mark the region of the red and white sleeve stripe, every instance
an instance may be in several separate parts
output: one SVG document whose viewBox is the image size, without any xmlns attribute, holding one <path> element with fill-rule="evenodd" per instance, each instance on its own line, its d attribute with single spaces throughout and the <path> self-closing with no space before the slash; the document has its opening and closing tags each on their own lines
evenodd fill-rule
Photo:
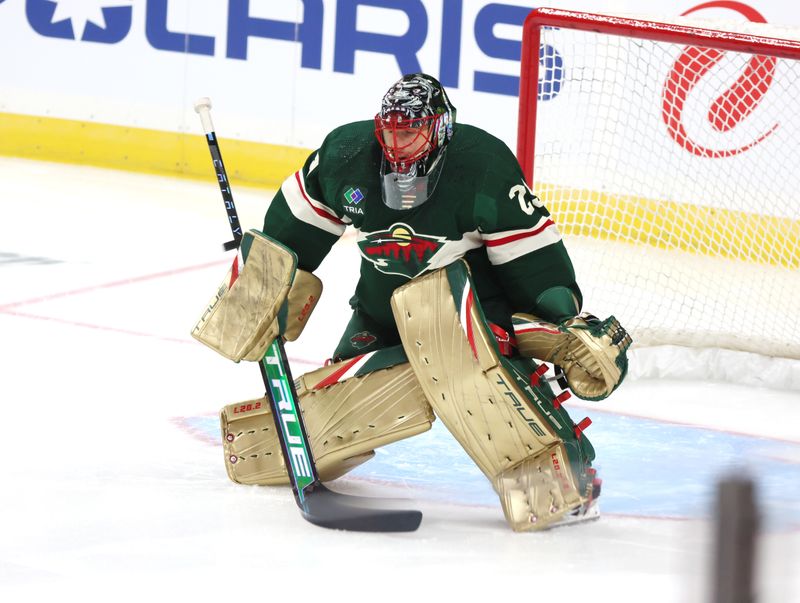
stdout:
<svg viewBox="0 0 800 603">
<path fill-rule="evenodd" d="M 285 180 L 281 186 L 281 190 L 293 215 L 299 220 L 340 237 L 344 233 L 347 224 L 352 223 L 347 217 L 339 218 L 334 211 L 319 201 L 310 196 L 306 188 L 302 169 Z"/>
<path fill-rule="evenodd" d="M 554 222 L 548 217 L 542 217 L 536 225 L 529 229 L 509 230 L 491 234 L 483 233 L 482 238 L 487 251 L 490 262 L 494 265 L 504 264 L 521 256 L 561 241 L 561 236 Z"/>
</svg>

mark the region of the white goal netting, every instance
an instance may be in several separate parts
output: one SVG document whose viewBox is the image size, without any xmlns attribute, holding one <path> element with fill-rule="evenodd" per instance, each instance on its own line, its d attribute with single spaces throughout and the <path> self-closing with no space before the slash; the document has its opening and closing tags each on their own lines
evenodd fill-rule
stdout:
<svg viewBox="0 0 800 603">
<path fill-rule="evenodd" d="M 632 333 L 637 346 L 671 344 L 730 348 L 774 356 L 800 358 L 800 84 L 800 60 L 711 48 L 684 40 L 668 42 L 547 26 L 541 30 L 539 85 L 533 166 L 533 187 L 555 217 L 574 262 L 588 310 L 598 315 L 615 314 Z M 769 25 L 752 25 L 757 34 L 770 36 Z"/>
</svg>

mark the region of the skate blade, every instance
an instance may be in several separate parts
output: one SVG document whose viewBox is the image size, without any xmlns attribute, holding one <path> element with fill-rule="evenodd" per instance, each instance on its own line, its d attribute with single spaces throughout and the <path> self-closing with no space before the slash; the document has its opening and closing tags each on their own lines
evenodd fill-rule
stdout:
<svg viewBox="0 0 800 603">
<path fill-rule="evenodd" d="M 590 503 L 587 507 L 580 507 L 571 513 L 566 515 L 549 527 L 550 529 L 574 525 L 598 520 L 600 517 L 600 511 L 598 502 L 595 500 Z"/>
</svg>

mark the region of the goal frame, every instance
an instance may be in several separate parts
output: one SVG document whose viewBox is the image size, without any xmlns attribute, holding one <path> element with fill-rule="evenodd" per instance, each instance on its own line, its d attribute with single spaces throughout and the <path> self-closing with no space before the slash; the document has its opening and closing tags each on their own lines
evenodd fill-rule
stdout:
<svg viewBox="0 0 800 603">
<path fill-rule="evenodd" d="M 553 27 L 601 33 L 611 35 L 697 46 L 755 54 L 763 54 L 786 59 L 800 60 L 800 42 L 796 41 L 644 19 L 550 8 L 537 8 L 528 15 L 523 25 L 522 49 L 517 138 L 517 157 L 527 181 L 532 186 L 536 185 L 533 181 L 535 153 L 536 120 L 538 105 L 539 52 L 542 27 Z"/>
</svg>

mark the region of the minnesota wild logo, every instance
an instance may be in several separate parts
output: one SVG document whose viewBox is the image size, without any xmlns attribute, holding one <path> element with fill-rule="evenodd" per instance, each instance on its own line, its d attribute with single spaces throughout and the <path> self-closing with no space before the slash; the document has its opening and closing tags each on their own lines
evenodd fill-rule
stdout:
<svg viewBox="0 0 800 603">
<path fill-rule="evenodd" d="M 363 348 L 377 341 L 377 337 L 371 333 L 367 331 L 361 331 L 361 332 L 354 334 L 350 339 L 351 344 L 354 348 L 359 349 Z"/>
<path fill-rule="evenodd" d="M 374 264 L 378 271 L 387 274 L 393 274 L 412 278 L 425 270 L 433 257 L 445 243 L 447 239 L 442 237 L 415 233 L 411 227 L 402 223 L 396 223 L 386 230 L 372 233 L 362 233 L 366 236 L 358 242 L 362 257 Z"/>
</svg>

